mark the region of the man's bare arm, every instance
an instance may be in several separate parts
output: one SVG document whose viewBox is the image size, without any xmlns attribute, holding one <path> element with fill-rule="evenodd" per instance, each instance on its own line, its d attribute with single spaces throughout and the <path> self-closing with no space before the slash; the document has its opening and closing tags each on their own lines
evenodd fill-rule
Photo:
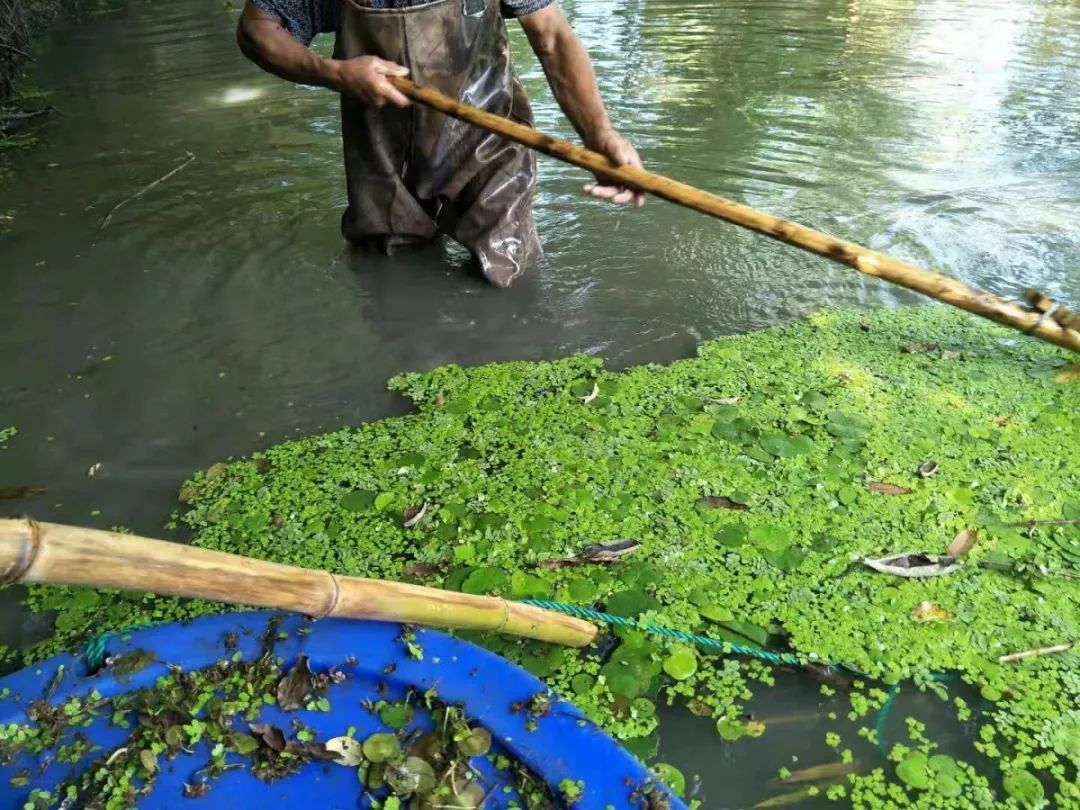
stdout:
<svg viewBox="0 0 1080 810">
<path fill-rule="evenodd" d="M 242 53 L 265 71 L 291 82 L 329 88 L 342 93 L 356 96 L 372 106 L 380 107 L 387 103 L 405 107 L 411 102 L 386 79 L 390 75 L 407 75 L 408 69 L 371 55 L 342 60 L 320 57 L 294 38 L 284 27 L 280 19 L 248 1 L 243 9 L 237 29 L 237 42 Z"/>
<path fill-rule="evenodd" d="M 587 147 L 606 155 L 617 163 L 641 166 L 641 161 L 634 147 L 614 129 L 602 102 L 593 66 L 584 47 L 557 5 L 552 4 L 519 20 L 540 62 L 557 101 Z M 619 203 L 633 202 L 640 206 L 644 201 L 644 195 L 618 186 L 607 185 L 602 182 L 588 185 L 584 189 L 592 195 Z"/>
</svg>

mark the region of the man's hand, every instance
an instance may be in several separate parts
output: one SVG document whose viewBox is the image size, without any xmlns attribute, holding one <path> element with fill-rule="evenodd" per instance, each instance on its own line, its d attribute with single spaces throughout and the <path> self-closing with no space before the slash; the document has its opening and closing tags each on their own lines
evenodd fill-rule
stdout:
<svg viewBox="0 0 1080 810">
<path fill-rule="evenodd" d="M 642 163 L 636 150 L 628 140 L 612 129 L 607 129 L 598 136 L 591 145 L 593 149 L 605 155 L 618 165 L 629 165 L 642 168 Z M 603 178 L 597 177 L 598 182 L 586 184 L 583 189 L 587 194 L 618 204 L 633 202 L 638 208 L 644 204 L 645 195 L 622 186 L 610 185 Z"/>
<path fill-rule="evenodd" d="M 362 56 L 348 59 L 335 61 L 331 83 L 333 88 L 342 94 L 357 97 L 369 106 L 380 108 L 388 103 L 398 107 L 406 107 L 412 102 L 392 85 L 387 77 L 394 76 L 405 76 L 410 72 L 407 68 L 396 63 L 373 56 Z"/>
<path fill-rule="evenodd" d="M 556 99 L 586 146 L 605 155 L 619 165 L 642 166 L 635 148 L 613 128 L 601 99 L 593 67 L 586 51 L 555 2 L 544 8 L 518 19 L 540 61 Z M 586 185 L 585 192 L 618 204 L 633 202 L 638 206 L 644 203 L 644 194 L 609 184 L 604 178 L 598 177 L 598 182 Z"/>
<path fill-rule="evenodd" d="M 260 8 L 248 0 L 242 12 L 237 30 L 237 38 L 240 49 L 246 56 L 265 70 L 284 79 L 298 83 L 331 88 L 342 94 L 353 96 L 374 107 L 381 107 L 388 103 L 401 107 L 409 106 L 410 101 L 390 83 L 388 76 L 405 76 L 409 71 L 403 66 L 372 56 L 366 56 L 342 60 L 319 57 L 287 31 L 281 18 Z"/>
</svg>

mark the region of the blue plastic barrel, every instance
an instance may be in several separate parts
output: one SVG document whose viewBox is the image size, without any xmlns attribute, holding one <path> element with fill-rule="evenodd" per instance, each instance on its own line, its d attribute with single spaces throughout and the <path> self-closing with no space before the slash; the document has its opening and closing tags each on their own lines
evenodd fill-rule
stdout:
<svg viewBox="0 0 1080 810">
<path fill-rule="evenodd" d="M 329 688 L 330 711 L 284 711 L 268 705 L 258 720 L 287 730 L 297 718 L 324 740 L 343 735 L 351 725 L 358 740 L 389 730 L 363 702 L 404 700 L 408 693 L 434 689 L 443 703 L 460 705 L 467 717 L 489 729 L 493 738 L 492 754 L 506 754 L 522 762 L 557 792 L 567 779 L 582 789 L 573 810 L 634 810 L 665 805 L 644 797 L 661 790 L 674 810 L 685 810 L 685 805 L 669 795 L 645 767 L 569 703 L 554 696 L 544 716 L 535 718 L 520 708 L 548 689 L 540 680 L 489 651 L 436 631 L 416 629 L 416 643 L 422 650 L 422 661 L 405 650 L 401 625 L 330 619 L 314 623 L 298 617 L 262 612 L 207 617 L 189 623 L 161 625 L 109 640 L 106 652 L 112 657 L 143 650 L 154 657 L 150 665 L 120 680 L 108 669 L 88 674 L 84 658 L 64 654 L 0 679 L 0 724 L 27 724 L 26 710 L 33 701 L 45 698 L 56 707 L 96 690 L 105 698 L 151 686 L 174 665 L 188 671 L 203 669 L 236 655 L 254 662 L 263 652 L 261 639 L 270 621 L 280 622 L 279 631 L 285 635 L 272 650 L 290 668 L 300 654 L 308 656 L 314 672 L 336 670 L 347 677 Z M 306 809 L 369 808 L 384 795 L 366 793 L 354 768 L 323 762 L 310 762 L 294 775 L 268 785 L 243 768 L 226 771 L 200 799 L 183 799 L 184 785 L 199 779 L 199 771 L 209 763 L 209 749 L 202 744 L 170 761 L 162 759 L 153 792 L 139 803 L 140 808 L 240 808 L 301 807 Z M 95 760 L 123 745 L 130 731 L 114 726 L 107 710 L 89 726 L 64 732 L 84 734 L 101 749 L 72 764 L 48 760 L 49 752 L 33 757 L 23 753 L 0 765 L 0 808 L 22 808 L 33 789 L 53 791 L 74 779 Z M 474 760 L 490 789 L 485 809 L 521 807 L 508 775 L 483 757 Z M 408 729 L 430 729 L 432 721 L 420 702 Z M 12 787 L 12 778 L 30 776 L 27 786 Z M 230 753 L 230 759 L 244 764 L 248 760 Z"/>
</svg>

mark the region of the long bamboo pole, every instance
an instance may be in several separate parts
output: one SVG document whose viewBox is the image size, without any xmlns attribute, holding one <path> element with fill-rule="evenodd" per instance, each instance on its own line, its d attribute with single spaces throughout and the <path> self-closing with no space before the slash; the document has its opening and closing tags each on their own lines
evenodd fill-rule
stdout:
<svg viewBox="0 0 1080 810">
<path fill-rule="evenodd" d="M 319 618 L 332 617 L 362 618 L 450 628 L 494 631 L 577 647 L 591 643 L 598 631 L 593 624 L 562 614 L 494 597 L 477 596 L 400 583 L 346 576 L 285 565 L 197 547 L 105 531 L 18 519 L 0 520 L 0 584 L 43 583 L 117 589 L 280 609 Z"/>
<path fill-rule="evenodd" d="M 604 155 L 461 102 L 401 77 L 390 77 L 394 86 L 411 99 L 443 113 L 496 133 L 540 152 L 580 167 L 620 185 L 651 194 L 851 266 L 860 272 L 891 282 L 1004 325 L 1009 326 L 1080 354 L 1080 332 L 1066 328 L 1054 320 L 961 282 L 848 241 L 833 237 L 803 225 L 782 219 L 661 175 L 636 167 L 615 165 Z"/>
</svg>

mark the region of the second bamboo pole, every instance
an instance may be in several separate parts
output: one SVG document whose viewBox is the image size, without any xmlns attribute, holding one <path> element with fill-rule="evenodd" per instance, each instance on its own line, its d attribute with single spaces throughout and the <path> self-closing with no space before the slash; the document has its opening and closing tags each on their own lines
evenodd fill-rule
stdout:
<svg viewBox="0 0 1080 810">
<path fill-rule="evenodd" d="M 316 618 L 333 617 L 363 618 L 449 628 L 493 631 L 572 646 L 585 646 L 595 638 L 598 628 L 587 622 L 555 612 L 495 597 L 470 595 L 409 584 L 331 574 L 187 545 L 94 529 L 12 519 L 0 520 L 0 585 L 20 583 L 57 584 L 136 591 L 293 611 Z"/>
</svg>

